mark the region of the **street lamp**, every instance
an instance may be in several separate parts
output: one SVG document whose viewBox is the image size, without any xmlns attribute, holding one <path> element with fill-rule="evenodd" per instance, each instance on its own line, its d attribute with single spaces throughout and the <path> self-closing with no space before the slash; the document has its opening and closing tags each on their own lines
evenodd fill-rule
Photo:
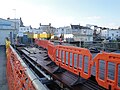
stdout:
<svg viewBox="0 0 120 90">
<path fill-rule="evenodd" d="M 14 42 L 13 43 L 15 48 L 15 41 L 16 37 L 15 32 L 17 33 L 16 26 L 16 9 L 13 9 L 15 15 L 14 16 L 15 22 L 14 20 L 15 24 L 15 29 L 13 33 L 13 38 Z"/>
</svg>

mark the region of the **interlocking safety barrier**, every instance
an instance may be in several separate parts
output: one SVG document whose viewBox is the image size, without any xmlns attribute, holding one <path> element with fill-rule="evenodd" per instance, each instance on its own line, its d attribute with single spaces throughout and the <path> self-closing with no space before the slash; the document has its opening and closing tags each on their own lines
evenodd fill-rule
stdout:
<svg viewBox="0 0 120 90">
<path fill-rule="evenodd" d="M 16 52 L 12 46 L 10 46 L 10 43 L 7 39 L 6 41 L 6 48 L 7 62 L 6 73 L 8 84 L 8 86 L 9 90 L 46 90 L 46 88 L 44 86 L 34 74 L 24 62 L 19 56 Z"/>
<path fill-rule="evenodd" d="M 89 50 L 82 48 L 80 48 L 69 46 L 58 45 L 57 47 L 56 45 L 56 49 L 55 52 L 56 50 L 55 59 L 55 63 L 61 67 L 75 74 L 79 75 L 84 78 L 87 79 L 91 76 L 91 64 L 92 56 Z M 86 56 L 86 61 L 88 64 L 89 65 L 85 65 L 85 58 Z M 88 70 L 86 72 L 85 67 L 88 66 Z M 80 68 L 80 64 L 82 65 Z"/>
<path fill-rule="evenodd" d="M 6 67 L 7 71 L 6 69 L 7 73 L 6 71 L 7 77 L 7 78 L 9 90 L 35 90 L 35 89 L 29 77 L 26 75 L 25 70 L 25 69 L 21 64 L 14 52 L 11 48 L 13 47 L 9 46 L 9 42 L 10 41 L 6 42 L 6 47 L 7 61 L 7 69 Z"/>
<path fill-rule="evenodd" d="M 47 49 L 48 50 L 48 54 L 52 61 L 56 63 L 56 65 L 60 66 L 60 67 L 65 69 L 69 71 L 86 79 L 89 79 L 87 78 L 91 77 L 91 70 L 94 64 L 96 66 L 95 70 L 96 72 L 95 76 L 97 81 L 99 85 L 107 89 L 111 88 L 111 90 L 120 90 L 120 58 L 120 54 L 110 53 L 101 53 L 97 54 L 93 60 L 92 59 L 92 55 L 88 49 L 83 48 L 79 48 L 71 46 L 67 46 L 59 45 L 56 46 L 50 42 L 45 40 L 40 40 L 36 39 L 35 42 L 37 45 Z M 101 68 L 103 69 L 102 73 L 104 76 L 102 78 L 100 77 L 101 69 Z M 112 74 L 109 72 L 112 67 L 113 74 L 112 72 Z M 109 75 L 113 76 L 112 77 L 111 79 Z M 102 66 L 103 64 L 105 66 Z M 114 67 L 114 71 L 113 69 Z M 102 65 L 101 64 L 102 62 Z"/>
<path fill-rule="evenodd" d="M 40 40 L 40 41 L 37 39 L 35 39 L 35 41 L 39 47 L 40 46 L 44 48 L 44 49 L 48 49 L 48 42 L 50 41 L 46 40 Z"/>
<path fill-rule="evenodd" d="M 54 56 L 55 52 L 55 48 L 54 44 L 49 42 L 48 45 L 48 54 L 52 61 L 56 60 L 55 59 L 55 54 Z"/>
<path fill-rule="evenodd" d="M 120 70 L 119 72 L 120 68 L 119 70 L 120 66 L 120 54 L 112 53 L 101 53 L 97 55 L 94 59 L 94 61 L 96 65 L 96 79 L 99 85 L 100 85 L 108 89 L 109 89 L 109 87 L 110 85 L 112 90 L 117 89 L 115 90 L 120 90 L 120 86 L 118 86 L 118 84 L 119 82 L 120 84 L 120 82 L 117 81 L 120 79 L 118 79 L 118 75 L 120 75 Z M 104 79 L 101 79 L 100 76 L 100 60 L 104 61 L 105 63 L 105 64 Z M 111 68 L 113 71 L 114 72 L 113 79 L 109 77 L 109 69 L 111 64 L 112 67 Z"/>
</svg>

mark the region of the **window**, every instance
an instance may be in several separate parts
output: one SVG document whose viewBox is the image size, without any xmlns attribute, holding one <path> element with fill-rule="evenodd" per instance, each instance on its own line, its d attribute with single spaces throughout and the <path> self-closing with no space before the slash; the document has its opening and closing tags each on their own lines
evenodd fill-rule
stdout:
<svg viewBox="0 0 120 90">
<path fill-rule="evenodd" d="M 86 33 L 86 30 L 84 30 L 83 33 Z"/>
<path fill-rule="evenodd" d="M 113 32 L 112 35 L 113 36 L 114 36 Z"/>
</svg>

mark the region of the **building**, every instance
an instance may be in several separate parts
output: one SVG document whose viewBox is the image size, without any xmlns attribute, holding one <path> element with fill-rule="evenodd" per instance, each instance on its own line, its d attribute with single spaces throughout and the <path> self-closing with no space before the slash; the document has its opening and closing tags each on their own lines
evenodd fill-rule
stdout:
<svg viewBox="0 0 120 90">
<path fill-rule="evenodd" d="M 67 41 L 69 38 L 69 40 L 72 39 L 73 39 L 72 28 L 71 30 L 70 26 L 65 26 L 67 27 L 60 27 L 55 30 L 54 35 L 60 37 L 62 34 L 63 36 L 65 41 Z"/>
<path fill-rule="evenodd" d="M 120 29 L 106 29 L 102 30 L 101 36 L 104 37 L 106 38 L 104 39 L 115 40 L 120 37 Z"/>
<path fill-rule="evenodd" d="M 16 33 L 17 36 L 24 34 L 20 31 L 20 33 L 19 30 L 22 30 L 20 29 L 25 28 L 25 25 L 24 27 L 23 22 L 21 18 L 19 19 L 16 18 L 14 19 L 7 18 L 8 21 L 11 21 L 15 23 Z"/>
<path fill-rule="evenodd" d="M 73 24 L 70 25 L 72 32 L 72 34 L 75 35 L 79 35 L 81 33 L 80 26 L 81 25 L 71 25 Z"/>
<path fill-rule="evenodd" d="M 71 25 L 72 33 L 74 36 L 74 41 L 84 41 L 88 42 L 93 41 L 93 30 L 88 27 L 84 26 L 76 25 Z"/>
<path fill-rule="evenodd" d="M 23 27 L 24 25 L 23 26 L 23 22 L 20 16 L 20 19 L 14 18 L 16 19 L 12 19 L 8 18 L 6 19 L 15 23 L 19 23 L 18 24 L 19 27 Z"/>
<path fill-rule="evenodd" d="M 109 29 L 104 29 L 102 30 L 101 31 L 101 37 L 106 38 L 106 40 L 109 36 Z"/>
<path fill-rule="evenodd" d="M 54 34 L 58 36 L 60 36 L 62 34 L 72 34 L 72 29 L 68 26 L 64 27 L 60 27 L 55 30 Z"/>
<path fill-rule="evenodd" d="M 51 23 L 48 24 L 50 25 L 42 25 L 40 22 L 40 27 L 38 28 L 44 32 L 49 33 L 51 33 Z"/>
<path fill-rule="evenodd" d="M 93 30 L 88 27 L 77 25 L 73 25 L 71 24 L 70 26 L 62 27 L 57 28 L 55 32 L 54 33 L 56 36 L 60 37 L 60 35 L 63 35 L 64 36 L 64 40 L 69 39 L 71 39 L 73 42 L 73 40 L 76 41 L 85 41 L 90 42 L 88 41 L 93 41 Z"/>
<path fill-rule="evenodd" d="M 43 33 L 43 30 L 38 28 L 31 28 L 31 32 L 35 34 L 38 34 Z"/>
<path fill-rule="evenodd" d="M 51 36 L 52 34 L 53 36 L 56 31 L 56 28 L 55 27 L 51 27 L 50 32 Z"/>
<path fill-rule="evenodd" d="M 32 26 L 22 26 L 24 27 L 19 27 L 18 36 L 21 37 L 25 34 L 24 33 L 28 32 L 32 32 L 31 27 Z"/>
<path fill-rule="evenodd" d="M 110 29 L 108 32 L 108 36 L 111 40 L 115 40 L 120 37 L 120 29 Z"/>
<path fill-rule="evenodd" d="M 0 45 L 5 45 L 5 40 L 7 36 L 10 40 L 12 44 L 14 43 L 17 29 L 19 28 L 15 27 L 19 25 L 17 23 L 15 24 L 14 22 L 0 18 Z"/>
</svg>

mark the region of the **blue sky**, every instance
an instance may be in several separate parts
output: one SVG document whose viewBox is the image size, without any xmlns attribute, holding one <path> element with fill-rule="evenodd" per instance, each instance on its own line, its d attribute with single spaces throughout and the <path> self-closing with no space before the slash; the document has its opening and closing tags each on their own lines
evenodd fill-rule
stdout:
<svg viewBox="0 0 120 90">
<path fill-rule="evenodd" d="M 5 18 L 9 17 L 14 18 L 15 16 L 15 11 L 12 10 L 15 9 L 16 9 L 16 16 L 17 18 L 22 17 L 23 21 L 25 25 L 31 25 L 34 27 L 38 27 L 39 25 L 39 23 L 45 24 L 52 23 L 52 25 L 56 27 L 63 26 L 67 26 L 71 24 L 80 24 L 82 25 L 91 24 L 113 28 L 118 28 L 120 25 L 120 13 L 119 11 L 120 7 L 119 2 L 120 4 L 120 0 L 4 0 L 0 2 L 3 3 L 0 7 L 1 14 L 0 15 L 1 18 Z"/>
</svg>

